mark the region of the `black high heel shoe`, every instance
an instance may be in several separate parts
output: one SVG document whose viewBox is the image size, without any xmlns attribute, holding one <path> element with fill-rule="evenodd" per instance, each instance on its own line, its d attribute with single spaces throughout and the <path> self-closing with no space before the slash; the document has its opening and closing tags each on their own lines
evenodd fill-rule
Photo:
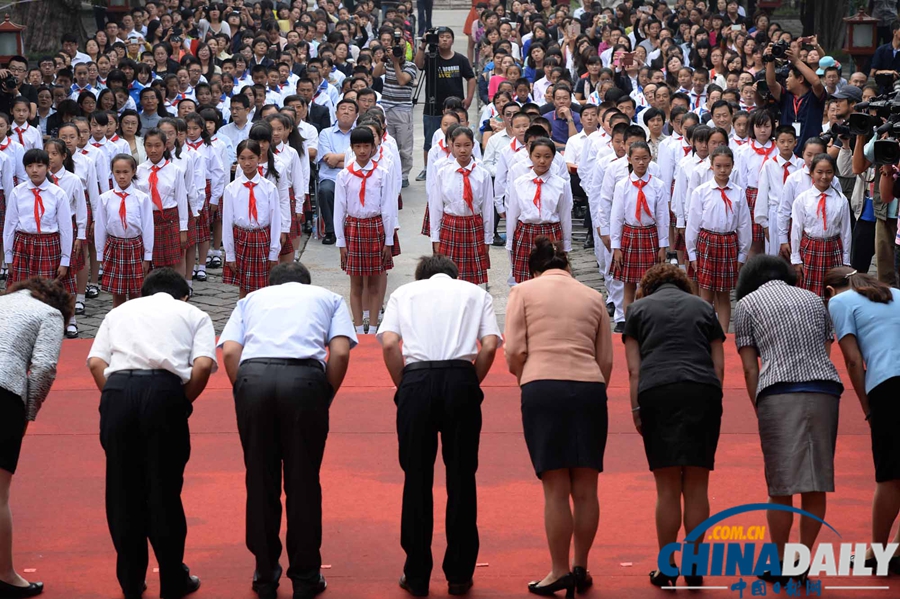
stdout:
<svg viewBox="0 0 900 599">
<path fill-rule="evenodd" d="M 593 584 L 593 580 L 591 574 L 584 568 L 579 566 L 573 567 L 572 575 L 574 576 L 576 585 L 576 591 L 581 594 L 586 592 Z"/>
<path fill-rule="evenodd" d="M 687 586 L 692 587 L 698 587 L 702 586 L 703 582 L 703 576 L 695 574 L 696 570 L 696 566 L 693 566 L 691 574 L 684 574 L 684 579 Z"/>
<path fill-rule="evenodd" d="M 661 571 L 657 570 L 649 573 L 651 584 L 660 588 L 667 587 L 675 587 L 678 575 L 672 576 L 664 575 Z"/>
<path fill-rule="evenodd" d="M 30 582 L 28 586 L 24 587 L 19 587 L 0 581 L 0 596 L 4 599 L 19 599 L 37 596 L 41 594 L 43 590 L 43 582 Z"/>
<path fill-rule="evenodd" d="M 557 591 L 566 590 L 566 599 L 573 599 L 575 596 L 576 581 L 573 573 L 568 573 L 549 585 L 539 586 L 539 581 L 534 581 L 528 584 L 528 589 L 530 593 L 541 596 L 553 596 Z"/>
</svg>

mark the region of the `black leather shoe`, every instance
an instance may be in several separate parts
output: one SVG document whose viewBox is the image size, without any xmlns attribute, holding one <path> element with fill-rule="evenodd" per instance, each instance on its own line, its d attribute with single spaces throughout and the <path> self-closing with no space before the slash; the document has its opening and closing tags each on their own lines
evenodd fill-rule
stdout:
<svg viewBox="0 0 900 599">
<path fill-rule="evenodd" d="M 593 582 L 592 576 L 585 568 L 578 566 L 573 568 L 572 574 L 575 578 L 576 584 L 576 589 L 578 593 L 584 593 L 592 586 Z"/>
<path fill-rule="evenodd" d="M 530 593 L 542 596 L 553 596 L 557 591 L 566 590 L 566 598 L 570 599 L 574 598 L 576 585 L 575 577 L 572 573 L 568 573 L 549 585 L 538 586 L 540 581 L 534 581 L 528 584 L 528 589 Z"/>
<path fill-rule="evenodd" d="M 448 593 L 453 596 L 459 596 L 467 594 L 470 589 L 472 588 L 474 583 L 472 579 L 464 583 L 448 583 Z"/>
<path fill-rule="evenodd" d="M 625 321 L 616 322 L 613 332 L 617 334 L 620 334 L 624 333 L 625 327 Z"/>
<path fill-rule="evenodd" d="M 336 242 L 336 236 L 333 234 L 327 234 L 322 238 L 322 243 L 325 245 L 334 245 Z"/>
<path fill-rule="evenodd" d="M 4 599 L 17 599 L 37 596 L 41 594 L 43 590 L 43 582 L 31 582 L 27 587 L 19 587 L 0 581 L 0 596 Z"/>
<path fill-rule="evenodd" d="M 593 235 L 589 234 L 586 238 L 584 245 L 584 249 L 593 249 L 595 246 Z"/>
<path fill-rule="evenodd" d="M 411 595 L 415 597 L 426 597 L 429 595 L 429 591 L 427 588 L 423 589 L 417 589 L 411 586 L 408 582 L 405 574 L 399 579 L 399 584 L 400 588 L 406 591 Z"/>
<path fill-rule="evenodd" d="M 615 307 L 614 303 L 610 302 L 606 304 L 606 306 L 608 314 L 611 318 L 614 317 L 615 313 Z"/>
<path fill-rule="evenodd" d="M 260 599 L 276 599 L 277 595 L 277 590 L 279 586 L 283 571 L 280 563 L 270 580 L 262 581 L 259 580 L 259 572 L 255 570 L 251 589 L 258 594 Z"/>
<path fill-rule="evenodd" d="M 190 575 L 187 579 L 182 590 L 173 594 L 160 595 L 160 599 L 180 599 L 197 591 L 201 585 L 201 581 L 199 577 Z"/>
<path fill-rule="evenodd" d="M 318 581 L 312 585 L 306 585 L 300 586 L 295 583 L 293 595 L 293 599 L 311 599 L 325 591 L 327 587 L 327 583 L 323 575 L 319 574 Z"/>
</svg>

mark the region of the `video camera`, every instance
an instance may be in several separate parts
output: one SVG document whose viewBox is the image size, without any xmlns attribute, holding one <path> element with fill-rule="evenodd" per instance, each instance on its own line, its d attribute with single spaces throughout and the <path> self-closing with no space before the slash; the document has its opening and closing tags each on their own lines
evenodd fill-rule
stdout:
<svg viewBox="0 0 900 599">
<path fill-rule="evenodd" d="M 772 46 L 771 54 L 765 55 L 763 57 L 763 62 L 773 62 L 778 59 L 782 59 L 786 56 L 786 51 L 790 49 L 790 44 L 783 40 L 781 40 Z"/>
<path fill-rule="evenodd" d="M 437 28 L 431 28 L 427 30 L 426 29 L 423 39 L 426 45 L 437 47 L 439 40 L 439 36 Z"/>
<path fill-rule="evenodd" d="M 876 97 L 868 102 L 862 102 L 855 105 L 856 111 L 846 120 L 850 133 L 858 135 L 868 135 L 874 129 L 876 137 L 887 133 L 889 138 L 875 141 L 874 146 L 875 163 L 880 165 L 897 164 L 900 160 L 900 104 L 900 89 L 896 89 L 891 93 Z M 867 112 L 874 109 L 877 116 L 872 116 Z"/>
</svg>

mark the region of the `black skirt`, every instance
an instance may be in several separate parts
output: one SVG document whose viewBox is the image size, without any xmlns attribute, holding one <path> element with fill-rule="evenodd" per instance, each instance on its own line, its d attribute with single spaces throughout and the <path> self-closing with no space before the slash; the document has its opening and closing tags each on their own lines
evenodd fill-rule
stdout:
<svg viewBox="0 0 900 599">
<path fill-rule="evenodd" d="M 900 479 L 900 435 L 896 434 L 900 426 L 900 377 L 894 377 L 883 382 L 870 391 L 868 395 L 870 410 L 870 420 L 872 449 L 875 467 L 876 482 L 880 483 Z"/>
<path fill-rule="evenodd" d="M 716 386 L 693 383 L 675 383 L 654 387 L 641 393 L 638 398 L 644 446 L 650 470 L 671 467 L 699 467 L 713 470 L 720 429 L 722 413 L 722 390 Z"/>
<path fill-rule="evenodd" d="M 18 462 L 26 425 L 25 407 L 22 398 L 14 393 L 0 386 L 0 469 L 5 470 L 11 474 L 15 474 Z"/>
<path fill-rule="evenodd" d="M 524 436 L 535 471 L 539 479 L 543 472 L 557 469 L 588 468 L 602 472 L 608 427 L 606 384 L 559 380 L 541 380 L 528 383 L 521 387 Z"/>
</svg>

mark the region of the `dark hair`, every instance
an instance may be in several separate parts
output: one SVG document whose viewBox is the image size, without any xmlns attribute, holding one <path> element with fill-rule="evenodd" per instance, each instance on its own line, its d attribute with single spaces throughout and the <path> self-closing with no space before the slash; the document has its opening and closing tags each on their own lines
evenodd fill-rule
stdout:
<svg viewBox="0 0 900 599">
<path fill-rule="evenodd" d="M 311 276 L 309 270 L 301 262 L 290 262 L 275 266 L 271 271 L 269 277 L 269 285 L 272 286 L 295 282 L 307 285 L 311 284 Z"/>
<path fill-rule="evenodd" d="M 770 111 L 763 109 L 758 109 L 750 113 L 750 124 L 751 126 L 749 136 L 755 138 L 755 127 L 767 124 L 774 127 L 774 121 Z"/>
<path fill-rule="evenodd" d="M 528 152 L 529 156 L 533 153 L 536 148 L 541 146 L 549 148 L 551 151 L 551 155 L 555 158 L 557 151 L 555 144 L 551 139 L 547 137 L 542 135 L 533 139 L 529 145 Z"/>
<path fill-rule="evenodd" d="M 57 138 L 50 138 L 44 144 L 45 151 L 48 146 L 53 146 L 63 157 L 63 168 L 70 172 L 75 172 L 74 161 L 73 163 L 72 155 L 64 142 Z"/>
<path fill-rule="evenodd" d="M 192 122 L 200 128 L 202 143 L 207 146 L 211 146 L 210 136 L 206 128 L 206 122 L 202 115 L 196 112 L 194 112 L 186 115 L 184 119 L 186 124 Z"/>
<path fill-rule="evenodd" d="M 16 283 L 7 288 L 4 296 L 23 290 L 28 290 L 32 297 L 56 309 L 62 314 L 63 322 L 67 324 L 74 314 L 75 296 L 67 292 L 61 282 L 34 276 Z"/>
<path fill-rule="evenodd" d="M 715 157 L 720 156 L 725 156 L 731 159 L 731 160 L 734 165 L 735 160 L 733 151 L 727 145 L 723 145 L 716 148 L 710 155 L 710 163 L 712 163 Z"/>
<path fill-rule="evenodd" d="M 834 173 L 837 174 L 838 172 L 836 161 L 833 157 L 826 153 L 821 153 L 814 156 L 810 164 L 810 171 L 813 171 L 816 167 L 817 163 L 823 161 L 827 161 L 831 166 Z"/>
<path fill-rule="evenodd" d="M 131 166 L 133 172 L 136 173 L 137 167 L 137 161 L 131 154 L 119 153 L 113 157 L 110 163 L 111 167 L 111 172 L 115 163 L 120 160 L 124 160 L 128 162 Z"/>
<path fill-rule="evenodd" d="M 802 151 L 806 152 L 805 151 L 809 145 L 820 145 L 823 149 L 827 148 L 827 144 L 821 137 L 815 136 L 807 139 L 804 143 L 802 147 Z"/>
<path fill-rule="evenodd" d="M 164 146 L 164 150 L 163 155 L 166 160 L 171 160 L 172 156 L 170 151 L 167 148 L 167 136 L 161 129 L 154 127 L 148 130 L 143 137 L 145 147 L 149 138 L 156 137 L 160 139 Z"/>
<path fill-rule="evenodd" d="M 141 289 L 141 293 L 142 297 L 148 297 L 158 293 L 167 293 L 177 300 L 182 300 L 190 294 L 190 289 L 182 274 L 170 267 L 161 267 L 163 268 L 153 269 L 144 280 Z"/>
<path fill-rule="evenodd" d="M 442 254 L 434 254 L 430 256 L 422 256 L 419 260 L 415 272 L 415 280 L 418 281 L 428 279 L 437 274 L 445 274 L 453 279 L 457 279 L 459 274 L 457 265 L 448 257 Z"/>
<path fill-rule="evenodd" d="M 451 141 L 455 140 L 458 136 L 465 136 L 474 143 L 474 134 L 470 128 L 462 126 L 458 126 L 460 127 L 455 128 L 450 137 Z"/>
<path fill-rule="evenodd" d="M 374 144 L 375 140 L 373 132 L 367 127 L 360 127 L 358 126 L 351 131 L 350 140 L 351 145 L 356 144 Z"/>
<path fill-rule="evenodd" d="M 569 262 L 561 241 L 552 241 L 549 237 L 542 235 L 538 235 L 534 240 L 528 261 L 529 271 L 533 277 L 550 269 L 560 269 L 567 270 L 569 266 Z"/>
<path fill-rule="evenodd" d="M 797 135 L 795 130 L 793 126 L 789 125 L 783 125 L 778 127 L 775 131 L 775 138 L 777 139 L 780 135 L 784 134 L 788 134 L 796 139 Z"/>
<path fill-rule="evenodd" d="M 825 274 L 824 285 L 836 289 L 849 288 L 873 302 L 886 304 L 892 302 L 893 298 L 891 287 L 883 283 L 876 278 L 846 266 L 840 266 L 831 269 Z"/>
<path fill-rule="evenodd" d="M 665 284 L 671 284 L 688 294 L 692 294 L 690 282 L 685 272 L 675 265 L 668 263 L 661 263 L 653 266 L 646 271 L 640 283 L 640 288 L 638 294 L 640 298 L 647 297 L 657 291 L 659 287 Z"/>
<path fill-rule="evenodd" d="M 275 157 L 272 140 L 272 128 L 266 121 L 258 121 L 250 130 L 248 139 L 256 141 L 267 141 L 269 145 L 266 158 L 267 166 L 267 175 L 273 175 L 276 183 L 280 180 L 280 175 L 275 166 Z"/>
<path fill-rule="evenodd" d="M 755 291 L 764 284 L 771 281 L 782 281 L 792 286 L 796 284 L 797 278 L 793 268 L 782 258 L 766 254 L 759 254 L 750 258 L 740 270 L 735 293 L 736 300 L 740 300 L 744 297 Z"/>
<path fill-rule="evenodd" d="M 36 163 L 43 164 L 49 167 L 49 155 L 42 149 L 33 148 L 25 152 L 22 160 L 25 167 Z"/>
</svg>

